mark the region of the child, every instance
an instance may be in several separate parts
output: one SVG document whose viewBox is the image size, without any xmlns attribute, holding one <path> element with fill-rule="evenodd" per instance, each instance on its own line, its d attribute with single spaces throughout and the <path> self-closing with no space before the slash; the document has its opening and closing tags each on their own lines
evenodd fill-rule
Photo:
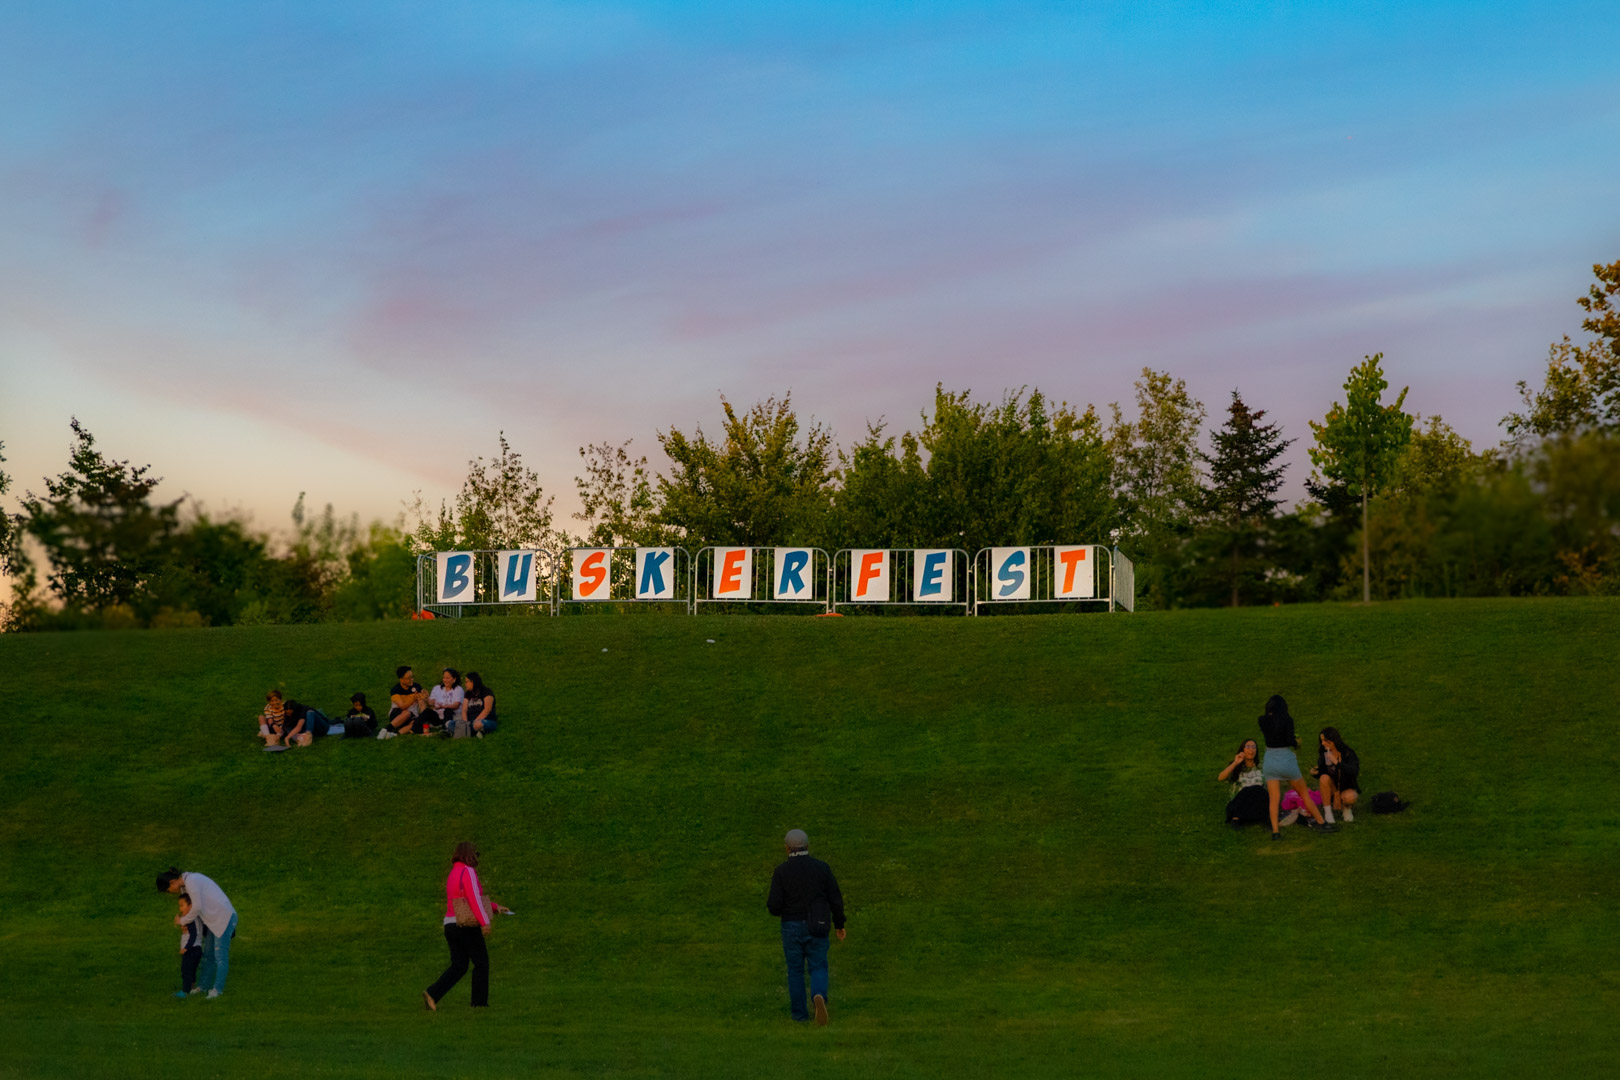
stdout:
<svg viewBox="0 0 1620 1080">
<path fill-rule="evenodd" d="M 285 730 L 286 714 L 283 696 L 279 690 L 270 690 L 266 696 L 266 707 L 258 719 L 259 723 L 258 733 L 260 738 L 264 739 L 267 746 L 279 745 Z"/>
<path fill-rule="evenodd" d="M 202 991 L 196 985 L 196 979 L 202 955 L 200 919 L 182 925 L 180 948 L 181 962 L 182 990 L 175 993 L 176 998 L 183 998 Z M 181 918 L 190 913 L 191 901 L 188 894 L 182 892 L 178 898 L 179 914 Z"/>
<path fill-rule="evenodd" d="M 366 695 L 362 692 L 356 692 L 351 697 L 351 707 L 344 720 L 346 738 L 367 737 L 376 735 L 376 715 L 366 702 Z"/>
</svg>

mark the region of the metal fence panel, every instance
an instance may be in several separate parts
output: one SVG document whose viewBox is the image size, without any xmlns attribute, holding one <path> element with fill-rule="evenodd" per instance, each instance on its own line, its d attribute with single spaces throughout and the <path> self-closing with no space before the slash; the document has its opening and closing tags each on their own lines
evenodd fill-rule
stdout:
<svg viewBox="0 0 1620 1080">
<path fill-rule="evenodd" d="M 553 553 L 544 549 L 506 550 L 478 550 L 422 553 L 416 561 L 417 611 L 429 611 L 440 616 L 458 617 L 468 608 L 498 608 L 539 607 L 551 612 L 555 599 L 557 559 Z M 468 585 L 449 599 L 440 599 L 441 564 L 447 563 L 457 577 L 465 577 Z M 533 599 L 515 599 L 511 596 L 520 588 L 525 597 L 532 591 Z M 523 579 L 524 556 L 529 556 L 527 563 L 528 578 Z"/>
<path fill-rule="evenodd" d="M 699 549 L 693 560 L 691 593 L 694 613 L 700 604 L 723 604 L 817 606 L 824 611 L 829 609 L 829 555 L 824 549 L 801 546 L 761 547 L 713 545 Z"/>
<path fill-rule="evenodd" d="M 1108 548 L 1100 544 L 1034 545 L 981 548 L 974 557 L 973 588 L 973 614 L 987 606 L 1019 604 L 1106 604 L 1111 611 L 1113 604 L 1114 561 Z"/>
<path fill-rule="evenodd" d="M 558 565 L 556 594 L 558 607 L 564 604 L 677 604 L 689 613 L 691 609 L 691 560 L 686 548 L 677 546 L 639 547 L 570 547 Z"/>
<path fill-rule="evenodd" d="M 929 548 L 925 549 L 841 549 L 834 556 L 831 588 L 832 608 L 874 606 L 952 610 L 960 608 L 963 614 L 970 613 L 973 595 L 972 564 L 965 550 L 952 548 Z"/>
</svg>

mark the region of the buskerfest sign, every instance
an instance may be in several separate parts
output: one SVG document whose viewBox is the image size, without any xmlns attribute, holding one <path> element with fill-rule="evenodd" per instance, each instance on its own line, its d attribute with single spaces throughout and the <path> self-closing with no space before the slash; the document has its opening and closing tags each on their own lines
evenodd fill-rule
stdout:
<svg viewBox="0 0 1620 1080">
<path fill-rule="evenodd" d="M 471 608 L 529 604 L 557 615 L 568 605 L 647 603 L 678 607 L 691 614 L 704 604 L 725 604 L 728 611 L 766 611 L 785 605 L 811 605 L 830 613 L 847 608 L 950 611 L 977 616 L 1008 604 L 1008 610 L 1027 610 L 1029 605 L 1057 605 L 1065 611 L 1134 609 L 1134 566 L 1115 545 L 1076 544 L 984 547 L 971 557 L 961 549 L 843 549 L 835 553 L 812 547 L 711 546 L 691 553 L 681 546 L 583 547 L 556 553 L 540 549 L 436 552 L 418 558 L 418 608 L 456 616 Z"/>
</svg>

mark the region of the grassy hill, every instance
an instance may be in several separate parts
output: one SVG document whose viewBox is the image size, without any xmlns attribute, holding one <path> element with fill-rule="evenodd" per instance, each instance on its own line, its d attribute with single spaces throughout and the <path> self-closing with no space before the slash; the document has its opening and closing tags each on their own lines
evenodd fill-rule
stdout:
<svg viewBox="0 0 1620 1080">
<path fill-rule="evenodd" d="M 0 637 L 0 659 L 14 686 L 0 765 L 1 1075 L 1041 1076 L 1246 1077 L 1271 1073 L 1356 1075 L 1599 1075 L 1613 1065 L 1620 972 L 1616 863 L 1620 602 L 1598 601 L 1430 603 L 1059 618 L 918 619 L 580 618 Z M 1213 780 L 1273 691 L 1287 696 L 1305 734 L 1336 723 L 1362 757 L 1367 791 L 1395 788 L 1416 805 L 1403 817 L 1363 815 L 1336 835 L 1233 833 L 1219 822 L 1226 789 Z M 357 688 L 381 700 L 396 663 L 479 669 L 500 695 L 506 728 L 486 741 L 334 741 L 274 756 L 257 751 L 250 721 L 270 685 L 334 710 Z M 796 825 L 837 871 L 850 904 L 850 938 L 832 947 L 833 1027 L 791 1026 L 765 889 L 784 831 Z M 480 843 L 491 889 L 517 912 L 491 939 L 494 1008 L 474 1014 L 463 982 L 430 1017 L 418 997 L 446 960 L 439 924 L 446 858 L 462 837 Z M 216 877 L 242 912 L 228 995 L 218 1003 L 170 1000 L 178 981 L 171 899 L 153 891 L 152 875 L 172 863 Z"/>
</svg>

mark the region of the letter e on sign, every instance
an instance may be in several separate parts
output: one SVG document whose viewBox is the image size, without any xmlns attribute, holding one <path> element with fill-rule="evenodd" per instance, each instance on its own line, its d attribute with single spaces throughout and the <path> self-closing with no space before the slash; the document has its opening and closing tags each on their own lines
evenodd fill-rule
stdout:
<svg viewBox="0 0 1620 1080">
<path fill-rule="evenodd" d="M 947 549 L 921 549 L 913 551 L 913 600 L 920 603 L 949 603 L 953 601 L 953 573 L 954 553 Z"/>
<path fill-rule="evenodd" d="M 752 569 L 752 549 L 747 547 L 715 547 L 714 552 L 714 597 L 718 599 L 751 600 Z"/>
</svg>

